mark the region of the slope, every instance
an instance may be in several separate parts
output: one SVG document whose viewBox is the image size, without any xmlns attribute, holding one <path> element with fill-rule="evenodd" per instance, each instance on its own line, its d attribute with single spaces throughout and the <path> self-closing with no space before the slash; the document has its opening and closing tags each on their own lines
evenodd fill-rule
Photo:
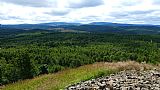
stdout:
<svg viewBox="0 0 160 90">
<path fill-rule="evenodd" d="M 134 70 L 132 69 L 139 70 L 146 70 L 156 68 L 158 68 L 158 66 L 155 66 L 147 64 L 140 64 L 136 62 L 130 61 L 126 62 L 119 62 L 107 63 L 101 62 L 93 64 L 82 66 L 78 68 L 64 70 L 54 74 L 51 74 L 39 76 L 33 79 L 23 80 L 25 81 L 20 81 L 16 83 L 7 85 L 8 86 L 1 87 L 2 90 L 58 90 L 63 89 L 67 86 L 74 83 L 90 79 L 95 78 L 106 75 L 113 73 L 115 73 L 119 71 L 126 70 Z"/>
</svg>

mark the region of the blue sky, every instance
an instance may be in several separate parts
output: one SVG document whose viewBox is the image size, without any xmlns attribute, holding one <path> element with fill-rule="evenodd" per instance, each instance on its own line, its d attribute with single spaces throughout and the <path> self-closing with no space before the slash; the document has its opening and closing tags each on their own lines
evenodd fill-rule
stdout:
<svg viewBox="0 0 160 90">
<path fill-rule="evenodd" d="M 3 24 L 14 24 L 31 23 L 35 23 L 56 22 L 78 22 L 82 23 L 99 22 L 110 22 L 121 23 L 142 24 L 160 24 L 160 0 L 0 0 L 0 23 Z"/>
</svg>

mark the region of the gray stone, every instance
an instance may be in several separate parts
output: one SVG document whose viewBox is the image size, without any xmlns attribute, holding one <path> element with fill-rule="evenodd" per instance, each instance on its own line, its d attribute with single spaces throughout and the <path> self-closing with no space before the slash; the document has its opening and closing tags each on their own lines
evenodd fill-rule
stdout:
<svg viewBox="0 0 160 90">
<path fill-rule="evenodd" d="M 160 90 L 160 71 L 156 70 L 144 71 L 138 71 L 132 70 L 130 71 L 122 71 L 116 74 L 111 74 L 110 76 L 102 77 L 95 79 L 89 80 L 84 82 L 76 83 L 78 84 L 71 85 L 64 90 Z"/>
</svg>

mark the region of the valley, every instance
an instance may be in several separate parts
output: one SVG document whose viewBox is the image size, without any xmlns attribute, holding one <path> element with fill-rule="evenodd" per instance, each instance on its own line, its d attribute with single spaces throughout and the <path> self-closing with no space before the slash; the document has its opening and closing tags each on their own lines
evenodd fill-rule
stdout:
<svg viewBox="0 0 160 90">
<path fill-rule="evenodd" d="M 124 62 L 133 61 L 134 64 L 135 62 L 139 62 L 136 64 L 144 62 L 148 64 L 153 64 L 155 66 L 159 65 L 159 58 L 160 58 L 160 36 L 158 34 L 157 35 L 148 35 L 148 34 L 145 34 L 145 35 L 136 35 L 136 34 L 99 33 L 97 32 L 96 34 L 95 32 L 56 32 L 52 30 L 32 29 L 32 30 L 23 30 L 23 29 L 4 29 L 3 27 L 0 31 L 0 66 L 1 66 L 0 81 L 1 81 L 1 86 L 5 87 L 2 89 L 11 90 L 11 89 L 8 89 L 8 87 L 17 88 L 15 90 L 20 90 L 23 86 L 24 88 L 28 88 L 32 90 L 32 85 L 31 84 L 33 84 L 33 90 L 36 88 L 39 87 L 39 83 L 41 88 L 41 85 L 43 83 L 47 85 L 51 85 L 51 86 L 42 85 L 42 88 L 44 88 L 46 90 L 48 88 L 56 88 L 53 84 L 53 87 L 52 87 L 52 84 L 51 83 L 55 82 L 54 80 L 53 82 L 49 82 L 49 81 L 44 82 L 45 81 L 45 78 L 42 77 L 50 78 L 50 77 L 58 78 L 59 76 L 55 76 L 55 75 L 58 75 L 58 73 L 64 72 L 69 73 L 70 71 L 66 70 L 69 69 L 73 70 L 71 68 L 77 68 L 86 65 L 91 64 L 92 67 L 92 64 L 94 65 L 95 62 L 102 62 L 102 66 L 103 64 L 111 62 L 110 63 L 114 63 L 114 65 L 113 66 L 117 66 L 118 64 L 117 62 Z M 57 87 L 58 89 L 53 89 L 53 90 L 57 90 L 61 88 L 64 88 L 67 84 L 72 84 L 74 82 L 75 83 L 81 81 L 81 80 L 87 80 L 93 78 L 99 77 L 99 76 L 106 75 L 106 74 L 109 75 L 111 73 L 117 72 L 117 70 L 114 70 L 112 71 L 112 69 L 106 69 L 103 67 L 104 68 L 104 72 L 102 68 L 102 73 L 100 69 L 100 72 L 99 72 L 99 69 L 98 69 L 98 72 L 97 69 L 94 71 L 94 68 L 86 72 L 84 69 L 81 71 L 74 71 L 78 73 L 73 73 L 73 75 L 75 75 L 74 78 L 78 78 L 74 80 L 74 79 L 72 79 L 73 81 L 65 83 L 65 80 L 70 78 L 67 78 L 71 76 L 72 77 L 72 75 L 69 74 L 68 77 L 65 78 L 65 76 L 62 75 L 63 78 L 61 79 L 58 79 L 58 82 L 61 82 L 62 83 L 63 80 L 64 85 L 61 84 L 59 84 L 61 86 Z M 83 71 L 84 70 L 84 72 L 87 76 L 81 76 Z M 34 82 L 34 77 L 35 79 L 38 79 L 38 81 Z M 31 84 L 27 83 L 25 84 L 25 82 L 28 82 L 29 81 Z M 19 85 L 19 83 L 24 83 L 24 85 L 22 84 Z M 87 71 L 89 67 L 86 68 Z M 100 66 L 97 67 L 97 68 L 100 68 Z M 28 87 L 28 85 L 31 85 L 31 87 L 30 86 Z M 18 84 L 18 87 L 17 86 L 16 83 Z M 79 78 L 79 77 L 82 77 L 82 78 Z M 32 79 L 33 79 L 33 82 L 32 82 Z M 62 80 L 62 81 L 59 81 L 59 80 Z M 15 83 L 15 84 L 12 84 L 12 83 Z M 47 84 L 47 83 L 50 83 L 50 84 Z M 36 86 L 34 86 L 34 83 Z M 77 70 L 77 69 L 75 69 L 75 70 Z"/>
</svg>

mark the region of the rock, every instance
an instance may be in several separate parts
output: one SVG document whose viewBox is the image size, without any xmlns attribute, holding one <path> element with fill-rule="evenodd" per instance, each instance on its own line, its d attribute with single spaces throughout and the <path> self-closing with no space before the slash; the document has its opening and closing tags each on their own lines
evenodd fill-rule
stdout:
<svg viewBox="0 0 160 90">
<path fill-rule="evenodd" d="M 160 70 L 159 72 L 156 68 L 156 70 L 144 71 L 134 71 L 136 70 L 128 71 L 122 71 L 116 74 L 111 74 L 110 76 L 102 77 L 95 79 L 90 80 L 83 82 L 78 83 L 73 85 L 68 86 L 65 90 L 160 90 Z"/>
</svg>

